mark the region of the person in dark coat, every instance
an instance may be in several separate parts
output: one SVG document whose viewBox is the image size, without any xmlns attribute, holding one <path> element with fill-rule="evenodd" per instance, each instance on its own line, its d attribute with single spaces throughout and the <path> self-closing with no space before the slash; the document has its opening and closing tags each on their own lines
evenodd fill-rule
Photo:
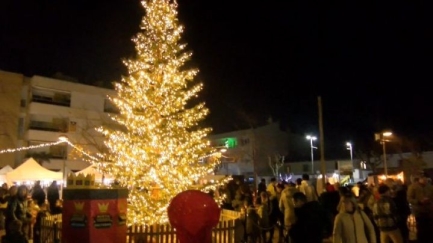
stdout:
<svg viewBox="0 0 433 243">
<path fill-rule="evenodd" d="M 307 202 L 306 196 L 301 192 L 296 192 L 293 196 L 295 207 L 295 213 L 297 220 L 292 226 L 289 233 L 291 239 L 293 243 L 322 243 L 324 230 L 326 223 L 326 214 L 318 201 L 313 201 Z"/>
<path fill-rule="evenodd" d="M 394 189 L 393 200 L 398 210 L 398 216 L 400 219 L 399 224 L 399 228 L 403 237 L 403 239 L 408 239 L 409 237 L 409 230 L 407 224 L 407 220 L 410 214 L 411 214 L 411 210 L 407 198 L 407 188 L 404 184 L 400 183 L 402 184 L 398 184 L 392 189 Z"/>
<path fill-rule="evenodd" d="M 60 213 L 58 208 L 57 203 L 60 198 L 59 189 L 56 181 L 53 181 L 47 190 L 47 199 L 49 204 L 49 208 L 52 215 L 53 214 Z"/>
<path fill-rule="evenodd" d="M 260 183 L 258 185 L 258 189 L 257 194 L 258 196 L 261 195 L 261 192 L 266 192 L 267 188 L 266 184 L 266 180 L 263 178 L 262 178 Z"/>
<path fill-rule="evenodd" d="M 337 208 L 340 201 L 340 194 L 332 184 L 331 186 L 330 184 L 326 186 L 326 191 L 321 194 L 319 198 L 319 202 L 321 203 L 323 210 L 325 210 L 327 217 L 327 222 L 325 232 L 325 237 L 329 237 L 332 235 L 333 229 L 333 223 L 335 218 L 338 213 Z"/>
<path fill-rule="evenodd" d="M 6 229 L 5 228 L 5 213 L 7 205 L 7 203 L 10 197 L 9 194 L 8 185 L 5 183 L 4 182 L 0 188 L 0 230 Z"/>
<path fill-rule="evenodd" d="M 45 204 L 46 195 L 43 189 L 40 184 L 40 181 L 36 181 L 33 188 L 32 193 L 32 199 L 35 203 L 36 204 L 40 207 L 44 202 Z"/>
</svg>

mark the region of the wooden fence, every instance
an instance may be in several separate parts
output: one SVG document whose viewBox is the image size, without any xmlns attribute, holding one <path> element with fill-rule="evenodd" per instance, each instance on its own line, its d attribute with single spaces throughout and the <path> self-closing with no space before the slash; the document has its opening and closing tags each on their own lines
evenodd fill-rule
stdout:
<svg viewBox="0 0 433 243">
<path fill-rule="evenodd" d="M 49 215 L 42 218 L 40 228 L 40 236 L 39 234 L 40 243 L 59 243 L 61 238 L 61 228 L 62 216 L 61 214 L 58 214 L 54 215 Z M 34 228 L 33 230 L 38 230 Z"/>
<path fill-rule="evenodd" d="M 129 227 L 127 234 L 127 243 L 177 243 L 178 241 L 176 235 L 175 229 L 168 224 L 164 225 L 149 226 L 135 226 Z M 235 220 L 226 220 L 218 222 L 218 224 L 213 230 L 212 234 L 213 242 L 218 243 L 235 243 Z"/>
<path fill-rule="evenodd" d="M 163 225 L 143 226 L 132 226 L 128 227 L 126 243 L 178 243 L 175 230 L 168 224 Z M 240 214 L 237 212 L 229 210 L 223 210 L 221 214 L 221 219 L 217 226 L 213 229 L 212 236 L 214 243 L 237 243 L 243 233 L 242 230 L 243 227 L 239 220 Z M 62 227 L 62 220 L 61 215 L 51 215 L 43 218 L 41 221 L 41 226 L 40 243 L 60 243 Z"/>
</svg>

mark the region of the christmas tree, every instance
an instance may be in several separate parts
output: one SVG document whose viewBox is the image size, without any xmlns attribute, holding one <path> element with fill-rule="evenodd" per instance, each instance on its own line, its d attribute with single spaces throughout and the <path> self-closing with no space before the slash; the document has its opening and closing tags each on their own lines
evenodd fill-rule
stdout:
<svg viewBox="0 0 433 243">
<path fill-rule="evenodd" d="M 168 222 L 166 211 L 171 199 L 179 193 L 189 188 L 192 183 L 213 170 L 218 159 L 205 159 L 214 153 L 206 138 L 211 128 L 201 128 L 199 124 L 209 112 L 204 103 L 190 104 L 191 99 L 195 97 L 202 88 L 202 84 L 193 82 L 198 70 L 185 68 L 185 63 L 191 58 L 191 53 L 185 50 L 185 44 L 179 44 L 183 28 L 179 23 L 177 17 L 177 3 L 169 0 L 147 0 L 142 2 L 146 12 L 141 25 L 143 31 L 138 33 L 134 39 L 137 55 L 132 59 L 124 61 L 130 74 L 114 85 L 118 95 L 110 98 L 121 112 L 112 118 L 125 128 L 121 130 L 113 130 L 103 127 L 99 129 L 105 136 L 111 162 L 107 168 L 109 174 L 113 175 L 121 185 L 129 188 L 128 207 L 128 224 L 149 225 Z"/>
</svg>

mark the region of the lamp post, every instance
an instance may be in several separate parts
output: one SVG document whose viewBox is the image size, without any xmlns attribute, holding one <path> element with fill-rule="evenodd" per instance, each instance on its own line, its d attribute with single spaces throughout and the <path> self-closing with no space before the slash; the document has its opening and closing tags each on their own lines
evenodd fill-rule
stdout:
<svg viewBox="0 0 433 243">
<path fill-rule="evenodd" d="M 386 137 L 388 137 L 392 136 L 393 133 L 389 131 L 385 131 L 380 134 L 375 134 L 376 141 L 379 140 L 382 144 L 383 148 L 383 152 L 384 168 L 384 173 L 386 178 L 388 175 L 387 161 L 386 154 L 386 142 L 390 140 L 387 140 Z"/>
<path fill-rule="evenodd" d="M 312 174 L 314 174 L 314 150 L 315 148 L 318 149 L 315 147 L 313 145 L 313 141 L 317 139 L 315 136 L 307 135 L 306 138 L 308 140 L 310 140 L 311 157 Z"/>
<path fill-rule="evenodd" d="M 63 159 L 62 164 L 62 191 L 62 199 L 63 197 L 63 189 L 66 185 L 66 166 L 67 152 L 68 138 L 66 135 L 62 135 L 58 137 L 58 140 L 62 142 L 62 143 L 66 143 L 64 149 Z"/>
<path fill-rule="evenodd" d="M 354 171 L 355 167 L 354 169 L 353 156 L 353 147 L 352 143 L 348 142 L 346 143 L 347 149 L 348 150 L 350 151 L 350 159 L 352 167 L 352 180 L 354 177 Z"/>
</svg>

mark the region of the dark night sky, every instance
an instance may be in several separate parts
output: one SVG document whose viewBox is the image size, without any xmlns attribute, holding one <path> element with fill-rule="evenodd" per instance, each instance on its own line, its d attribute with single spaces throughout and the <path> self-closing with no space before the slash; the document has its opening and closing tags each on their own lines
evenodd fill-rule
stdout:
<svg viewBox="0 0 433 243">
<path fill-rule="evenodd" d="M 317 95 L 322 97 L 325 141 L 330 151 L 347 153 L 342 145 L 349 139 L 357 146 L 364 147 L 374 143 L 373 134 L 383 129 L 390 128 L 400 137 L 410 141 L 420 141 L 423 149 L 431 149 L 433 142 L 433 104 L 431 97 L 433 42 L 432 1 L 347 1 L 271 0 L 254 3 L 250 1 L 237 1 L 179 0 L 179 18 L 186 28 L 184 40 L 194 53 L 192 63 L 201 70 L 197 79 L 205 84 L 205 89 L 201 95 L 212 111 L 208 121 L 216 133 L 245 128 L 246 121 L 239 114 L 245 113 L 259 123 L 264 123 L 270 116 L 288 126 L 291 131 L 302 136 L 310 132 L 318 135 Z M 1 0 L 0 8 L 0 69 L 32 75 L 52 76 L 57 72 L 76 78 L 79 82 L 93 84 L 98 82 L 109 83 L 120 78 L 125 72 L 121 59 L 133 55 L 134 51 L 131 39 L 139 30 L 139 24 L 144 12 L 138 0 Z"/>
</svg>

